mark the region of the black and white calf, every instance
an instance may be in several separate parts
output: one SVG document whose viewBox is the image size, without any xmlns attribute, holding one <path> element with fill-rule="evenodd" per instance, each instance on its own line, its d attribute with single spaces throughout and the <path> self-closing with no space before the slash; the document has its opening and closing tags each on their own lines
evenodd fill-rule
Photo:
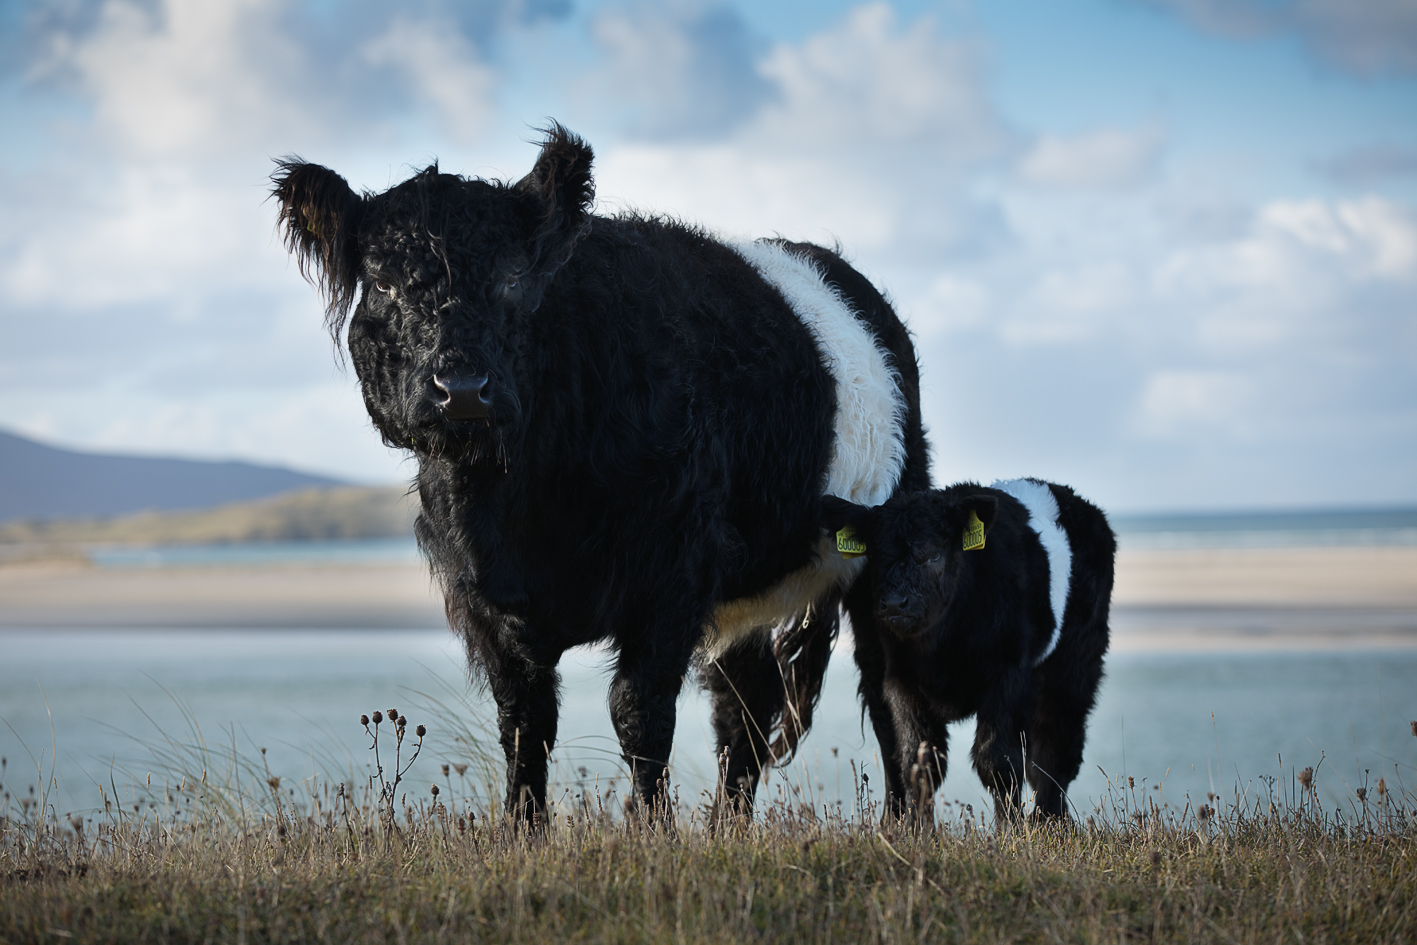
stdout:
<svg viewBox="0 0 1417 945">
<path fill-rule="evenodd" d="M 1065 816 L 1065 791 L 1080 770 L 1087 718 L 1093 706 L 1109 638 L 1108 618 L 1114 571 L 1115 539 L 1103 513 L 1065 487 L 1024 478 L 982 487 L 971 483 L 898 495 L 875 509 L 829 498 L 823 503 L 829 528 L 851 527 L 866 545 L 869 569 L 852 594 L 869 594 L 869 604 L 852 610 L 856 660 L 861 672 L 860 692 L 881 747 L 891 814 L 898 817 L 912 810 L 926 820 L 946 768 L 947 724 L 974 715 L 978 720 L 972 758 L 982 782 L 992 791 L 1000 821 L 1019 814 L 1024 778 L 1034 790 L 1035 816 Z"/>
<path fill-rule="evenodd" d="M 357 194 L 332 170 L 295 159 L 283 161 L 273 178 L 287 244 L 326 293 L 328 325 L 338 340 L 350 311 L 348 345 L 369 414 L 387 443 L 414 453 L 421 506 L 416 535 L 444 591 L 447 614 L 497 701 L 510 808 L 530 816 L 545 803 L 548 756 L 557 736 L 559 657 L 569 647 L 608 640 L 617 654 L 609 708 L 640 799 L 652 802 L 666 772 L 681 682 L 696 659 L 713 696 L 714 725 L 730 799 L 748 806 L 788 696 L 771 635 L 777 639 L 799 707 L 809 711 L 837 623 L 837 600 L 863 567 L 830 551 L 822 527 L 822 497 L 827 491 L 870 506 L 929 484 L 915 360 L 909 336 L 883 297 L 838 255 L 821 247 L 777 241 L 729 245 L 697 229 L 658 217 L 592 215 L 592 152 L 585 143 L 556 125 L 529 175 L 515 183 L 463 178 L 430 168 L 381 194 Z"/>
</svg>

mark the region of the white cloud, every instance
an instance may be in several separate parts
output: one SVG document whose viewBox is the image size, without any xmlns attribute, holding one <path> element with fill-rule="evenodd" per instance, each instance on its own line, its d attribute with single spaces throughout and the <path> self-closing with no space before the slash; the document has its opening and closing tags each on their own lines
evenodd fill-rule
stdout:
<svg viewBox="0 0 1417 945">
<path fill-rule="evenodd" d="M 1070 137 L 1042 134 L 1018 162 L 1017 173 L 1023 181 L 1036 186 L 1062 188 L 1108 188 L 1136 185 L 1151 176 L 1156 167 L 1165 142 L 1165 135 L 1159 126 L 1153 125 L 1140 130 L 1102 129 Z"/>
<path fill-rule="evenodd" d="M 1010 344 L 1051 344 L 1076 342 L 1096 335 L 1136 303 L 1138 292 L 1136 280 L 1128 266 L 1116 260 L 1046 270 L 1017 302 L 1012 313 L 1000 323 L 1000 336 Z"/>
<path fill-rule="evenodd" d="M 129 151 L 139 155 L 210 154 L 251 139 L 267 140 L 320 121 L 319 114 L 303 107 L 298 84 L 302 53 L 278 27 L 278 0 L 236 0 L 217 4 L 200 0 L 166 0 L 159 10 L 120 0 L 106 3 L 96 28 L 83 37 L 57 36 L 50 69 L 75 71 L 90 97 L 101 125 Z"/>
<path fill-rule="evenodd" d="M 767 108 L 754 137 L 802 151 L 824 145 L 837 148 L 917 146 L 927 148 L 934 161 L 919 170 L 926 175 L 999 156 L 1011 138 L 983 84 L 983 56 L 980 45 L 968 38 L 943 37 L 932 18 L 923 16 L 901 29 L 889 4 L 878 2 L 854 9 L 838 27 L 812 35 L 799 45 L 778 44 L 762 65 L 763 73 L 778 85 L 780 100 Z"/>
<path fill-rule="evenodd" d="M 728 4 L 711 0 L 675 0 L 667 3 L 642 1 L 600 10 L 590 22 L 591 35 L 609 60 L 605 72 L 592 77 L 587 86 L 594 98 L 591 112 L 622 111 L 625 124 L 635 136 L 656 139 L 713 139 L 751 119 L 772 90 L 757 68 L 758 45 L 739 13 Z"/>
<path fill-rule="evenodd" d="M 1222 35 L 1246 38 L 1285 33 L 1296 34 L 1316 58 L 1340 69 L 1363 76 L 1417 73 L 1417 4 L 1407 0 L 1229 0 L 1141 0 L 1147 4 L 1173 9 L 1202 29 Z"/>
<path fill-rule="evenodd" d="M 973 40 L 945 37 L 928 16 L 901 27 L 888 4 L 877 3 L 855 9 L 841 22 L 796 44 L 778 44 L 763 61 L 762 71 L 776 91 L 753 120 L 715 143 L 622 144 L 599 149 L 599 193 L 608 201 L 671 211 L 736 235 L 755 236 L 775 233 L 830 242 L 841 235 L 853 251 L 881 253 L 889 247 L 901 258 L 923 255 L 936 265 L 942 253 L 989 241 L 1000 229 L 986 202 L 975 199 L 962 185 L 968 172 L 1004 156 L 1012 137 L 985 90 L 980 49 Z"/>
<path fill-rule="evenodd" d="M 376 66 L 394 66 L 406 75 L 416 96 L 434 104 L 441 114 L 442 122 L 453 141 L 464 143 L 475 139 L 495 113 L 494 93 L 497 82 L 497 74 L 481 61 L 476 48 L 458 32 L 437 21 L 413 21 L 398 17 L 390 26 L 387 32 L 366 44 L 362 50 L 366 60 Z"/>
<path fill-rule="evenodd" d="M 1228 431 L 1243 429 L 1251 387 L 1245 378 L 1232 372 L 1207 369 L 1164 369 L 1152 373 L 1141 393 L 1134 422 L 1137 430 L 1144 437 L 1166 438 L 1181 435 L 1194 435 L 1194 427 L 1223 428 Z"/>
<path fill-rule="evenodd" d="M 925 292 L 913 298 L 908 317 L 908 325 L 916 335 L 922 337 L 958 334 L 985 326 L 992 307 L 991 292 L 987 286 L 978 281 L 947 274 L 935 279 Z"/>
</svg>

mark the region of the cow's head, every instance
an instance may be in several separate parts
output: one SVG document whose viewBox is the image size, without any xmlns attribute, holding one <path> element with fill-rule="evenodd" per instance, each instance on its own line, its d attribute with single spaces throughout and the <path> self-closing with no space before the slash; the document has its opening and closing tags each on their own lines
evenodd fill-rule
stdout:
<svg viewBox="0 0 1417 945">
<path fill-rule="evenodd" d="M 591 148 L 559 125 L 553 125 L 531 174 L 514 184 L 442 174 L 435 165 L 383 193 L 358 195 L 335 171 L 293 158 L 281 161 L 272 179 L 287 247 L 296 255 L 303 273 L 321 288 L 327 303 L 327 324 L 337 344 L 349 317 L 348 346 L 370 415 L 388 444 L 431 454 L 480 452 L 487 457 L 500 429 L 518 419 L 527 390 L 521 344 L 549 285 L 588 228 L 593 193 Z"/>
<path fill-rule="evenodd" d="M 832 532 L 844 526 L 852 528 L 866 544 L 867 574 L 873 596 L 876 624 L 902 639 L 917 639 L 938 623 L 952 602 L 970 564 L 963 537 L 974 513 L 987 533 L 997 516 L 997 498 L 986 494 L 957 494 L 936 489 L 896 495 L 883 505 L 867 508 L 830 495 L 823 498 L 824 523 Z"/>
</svg>

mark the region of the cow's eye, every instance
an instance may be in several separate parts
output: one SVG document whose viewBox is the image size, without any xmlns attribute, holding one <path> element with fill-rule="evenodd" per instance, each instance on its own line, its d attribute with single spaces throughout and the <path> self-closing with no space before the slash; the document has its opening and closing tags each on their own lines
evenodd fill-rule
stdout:
<svg viewBox="0 0 1417 945">
<path fill-rule="evenodd" d="M 376 281 L 375 287 L 378 291 L 391 297 L 394 295 L 394 288 L 390 283 L 383 281 Z"/>
<path fill-rule="evenodd" d="M 937 565 L 943 561 L 944 557 L 944 552 L 941 548 L 932 551 L 926 552 L 926 563 L 932 565 Z"/>
<path fill-rule="evenodd" d="M 504 292 L 509 292 L 517 287 L 519 283 L 519 274 L 510 274 L 504 278 L 503 286 Z"/>
</svg>

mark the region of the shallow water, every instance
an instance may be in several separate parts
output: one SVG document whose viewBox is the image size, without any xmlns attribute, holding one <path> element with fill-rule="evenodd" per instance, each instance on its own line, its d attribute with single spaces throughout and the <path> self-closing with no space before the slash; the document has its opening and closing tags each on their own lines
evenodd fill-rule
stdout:
<svg viewBox="0 0 1417 945">
<path fill-rule="evenodd" d="M 414 797 L 438 780 L 461 794 L 470 784 L 440 775 L 440 763 L 465 760 L 467 751 L 452 740 L 465 727 L 495 745 L 475 716 L 491 717 L 489 699 L 467 684 L 460 650 L 449 634 L 439 631 L 43 631 L 0 631 L 0 754 L 7 758 L 4 787 L 17 794 L 53 777 L 60 813 L 97 806 L 99 784 L 116 786 L 169 776 L 160 758 L 172 743 L 206 742 L 213 766 L 232 753 L 269 766 L 273 773 L 297 779 L 316 771 L 362 779 L 371 771 L 367 739 L 357 721 L 359 713 L 394 707 L 430 729 L 429 746 L 408 776 Z M 1083 770 L 1069 793 L 1076 808 L 1085 814 L 1113 782 L 1134 776 L 1140 791 L 1177 805 L 1215 793 L 1266 790 L 1261 779 L 1275 776 L 1289 790 L 1293 771 L 1314 764 L 1325 805 L 1350 804 L 1353 787 L 1385 777 L 1390 785 L 1417 791 L 1417 742 L 1408 723 L 1417 717 L 1417 651 L 1194 654 L 1134 653 L 1113 655 L 1091 724 Z M 794 766 L 770 779 L 768 793 L 794 787 L 828 803 L 851 793 L 851 761 L 881 785 L 874 736 L 863 734 L 848 640 L 833 660 L 817 721 Z M 624 778 L 604 701 L 610 665 L 601 651 L 570 652 L 563 662 L 563 705 L 555 770 L 564 790 L 585 770 L 587 780 Z M 712 743 L 706 701 L 692 684 L 681 699 L 673 772 L 682 799 L 694 800 L 711 785 Z M 950 772 L 940 798 L 981 806 L 986 798 L 967 761 L 973 723 L 953 727 Z"/>
</svg>

